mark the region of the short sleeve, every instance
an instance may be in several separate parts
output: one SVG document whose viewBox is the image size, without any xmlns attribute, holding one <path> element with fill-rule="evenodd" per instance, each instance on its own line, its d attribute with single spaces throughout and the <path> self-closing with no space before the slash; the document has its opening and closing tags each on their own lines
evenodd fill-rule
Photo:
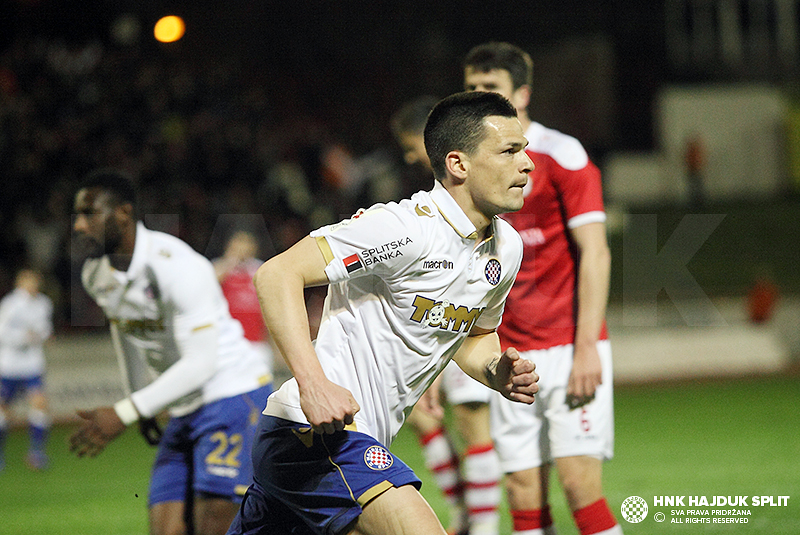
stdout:
<svg viewBox="0 0 800 535">
<path fill-rule="evenodd" d="M 384 278 L 403 271 L 414 263 L 420 256 L 422 249 L 422 234 L 419 229 L 419 223 L 409 216 L 398 204 L 375 206 L 339 223 L 320 228 L 310 234 L 316 239 L 327 263 L 325 271 L 330 282 L 335 283 L 370 274 Z"/>
<path fill-rule="evenodd" d="M 583 168 L 576 170 L 571 170 L 560 167 L 555 175 L 555 185 L 560 193 L 567 218 L 567 227 L 574 228 L 591 222 L 604 222 L 606 218 L 603 203 L 601 175 L 599 169 L 590 161 Z"/>
</svg>

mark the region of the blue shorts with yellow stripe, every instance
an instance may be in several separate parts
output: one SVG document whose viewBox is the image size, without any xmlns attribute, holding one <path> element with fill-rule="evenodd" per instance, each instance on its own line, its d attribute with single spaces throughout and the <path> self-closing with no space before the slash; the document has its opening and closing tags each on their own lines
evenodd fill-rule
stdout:
<svg viewBox="0 0 800 535">
<path fill-rule="evenodd" d="M 254 479 L 229 530 L 227 535 L 338 535 L 347 532 L 368 502 L 389 488 L 412 484 L 419 490 L 421 482 L 410 468 L 392 454 L 373 437 L 354 431 L 343 431 L 328 435 L 313 434 L 307 424 L 300 424 L 271 416 L 262 415 L 253 451 Z"/>
<path fill-rule="evenodd" d="M 270 383 L 253 391 L 212 402 L 185 416 L 171 418 L 164 431 L 154 464 L 150 483 L 149 506 L 168 501 L 191 501 L 195 495 L 211 495 L 239 503 L 252 479 L 252 467 L 250 455 L 261 411 L 273 389 Z"/>
</svg>

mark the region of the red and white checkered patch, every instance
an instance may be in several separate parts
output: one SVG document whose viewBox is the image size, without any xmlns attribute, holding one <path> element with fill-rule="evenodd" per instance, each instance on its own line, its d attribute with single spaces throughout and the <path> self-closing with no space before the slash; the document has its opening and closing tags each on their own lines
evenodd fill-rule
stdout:
<svg viewBox="0 0 800 535">
<path fill-rule="evenodd" d="M 364 458 L 366 464 L 370 469 L 377 470 L 384 470 L 393 465 L 393 457 L 385 448 L 376 445 L 370 447 L 365 451 Z"/>
<path fill-rule="evenodd" d="M 495 259 L 490 259 L 487 263 L 485 269 L 485 275 L 488 282 L 492 285 L 496 285 L 500 282 L 501 276 L 501 265 L 499 261 Z"/>
</svg>

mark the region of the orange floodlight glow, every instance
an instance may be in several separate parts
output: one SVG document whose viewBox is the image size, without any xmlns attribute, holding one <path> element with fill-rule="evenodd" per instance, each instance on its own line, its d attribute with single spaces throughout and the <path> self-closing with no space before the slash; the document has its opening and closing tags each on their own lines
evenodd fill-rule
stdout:
<svg viewBox="0 0 800 535">
<path fill-rule="evenodd" d="M 154 27 L 154 37 L 160 42 L 167 43 L 174 42 L 182 38 L 185 32 L 185 23 L 179 16 L 165 16 L 158 20 Z"/>
</svg>

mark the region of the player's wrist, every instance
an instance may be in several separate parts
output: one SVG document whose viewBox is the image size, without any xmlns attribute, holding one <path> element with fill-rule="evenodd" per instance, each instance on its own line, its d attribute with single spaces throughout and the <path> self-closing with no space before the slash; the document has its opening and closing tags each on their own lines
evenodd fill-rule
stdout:
<svg viewBox="0 0 800 535">
<path fill-rule="evenodd" d="M 131 398 L 126 398 L 119 401 L 113 406 L 115 412 L 122 422 L 123 424 L 127 426 L 139 420 L 141 416 L 135 406 Z"/>
<path fill-rule="evenodd" d="M 487 382 L 487 386 L 493 389 L 498 390 L 497 379 L 497 370 L 500 360 L 500 356 L 496 356 L 488 362 L 486 364 L 484 368 L 484 376 Z"/>
</svg>

